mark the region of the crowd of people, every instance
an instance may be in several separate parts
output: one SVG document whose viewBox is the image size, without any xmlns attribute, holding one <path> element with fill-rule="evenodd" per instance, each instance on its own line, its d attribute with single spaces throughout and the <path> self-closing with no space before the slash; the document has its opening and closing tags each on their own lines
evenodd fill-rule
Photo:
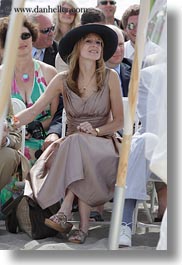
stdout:
<svg viewBox="0 0 182 265">
<path fill-rule="evenodd" d="M 51 17 L 43 13 L 31 14 L 24 17 L 19 42 L 17 56 L 11 88 L 11 98 L 17 98 L 24 102 L 27 108 L 17 115 L 14 129 L 4 121 L 0 153 L 0 191 L 11 180 L 21 163 L 24 155 L 28 161 L 31 168 L 29 174 L 30 178 L 25 180 L 24 194 L 36 200 L 39 205 L 44 209 L 61 200 L 61 207 L 58 212 L 49 218 L 45 219 L 45 224 L 61 233 L 68 233 L 68 242 L 77 243 L 84 243 L 89 233 L 89 221 L 92 209 L 102 217 L 104 204 L 112 199 L 114 193 L 124 121 L 123 103 L 122 98 L 128 96 L 130 78 L 134 53 L 140 7 L 136 4 L 128 7 L 119 19 L 115 18 L 115 13 L 117 6 L 117 1 L 108 1 L 98 0 L 96 8 L 90 7 L 82 14 L 71 11 L 78 8 L 74 0 L 62 0 L 58 2 L 64 12 L 56 13 Z M 144 150 L 145 146 L 146 118 L 147 113 L 146 109 L 147 95 L 145 84 L 141 79 L 139 90 L 139 95 L 137 111 L 140 122 L 139 131 L 133 134 L 126 180 L 127 187 L 119 241 L 120 247 L 132 245 L 132 218 L 137 200 L 145 200 L 147 192 L 147 183 L 151 173 L 149 169 Z M 146 41 L 142 66 L 145 69 L 148 56 L 160 54 L 161 48 L 147 37 Z M 161 220 L 166 207 L 167 187 L 164 183 L 157 187 L 160 205 L 157 218 Z M 0 22 L 0 55 L 2 59 L 9 22 L 9 17 L 1 17 Z M 80 219 L 79 230 L 72 230 L 71 215 L 73 204 L 77 202 Z M 26 137 L 24 154 L 19 153 L 21 141 L 20 127 L 26 124 Z M 62 135 L 62 115 L 64 107 L 67 116 L 66 135 Z M 0 67 L 0 77 L 3 69 L 3 63 Z M 33 133 L 38 130 L 39 134 Z"/>
</svg>

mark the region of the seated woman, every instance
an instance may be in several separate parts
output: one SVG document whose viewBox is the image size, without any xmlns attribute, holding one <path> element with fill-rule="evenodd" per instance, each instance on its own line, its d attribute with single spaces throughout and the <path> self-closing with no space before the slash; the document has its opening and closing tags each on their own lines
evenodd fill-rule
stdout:
<svg viewBox="0 0 182 265">
<path fill-rule="evenodd" d="M 37 100 L 45 91 L 47 86 L 51 80 L 56 74 L 55 68 L 42 62 L 32 59 L 32 42 L 36 40 L 38 33 L 36 27 L 25 18 L 24 19 L 19 42 L 17 58 L 14 73 L 14 77 L 12 83 L 11 92 L 11 96 L 19 99 L 23 101 L 28 108 L 34 104 Z M 36 160 L 35 153 L 36 151 L 41 149 L 43 142 L 43 136 L 41 132 L 41 124 L 46 132 L 49 127 L 49 125 L 53 116 L 57 109 L 59 98 L 54 98 L 50 104 L 47 104 L 40 114 L 34 118 L 39 121 L 40 126 L 35 129 L 33 134 L 33 128 L 35 123 L 28 126 L 27 131 L 25 147 L 25 155 L 31 163 L 32 166 Z M 8 18 L 3 18 L 0 23 L 0 35 L 1 45 L 2 49 L 4 49 L 9 20 Z M 0 74 L 2 69 L 0 68 Z"/>
<path fill-rule="evenodd" d="M 118 42 L 116 33 L 107 26 L 99 24 L 88 24 L 74 29 L 67 33 L 62 39 L 59 45 L 59 53 L 63 60 L 69 64 L 69 71 L 57 74 L 45 92 L 36 103 L 28 109 L 16 115 L 17 121 L 15 125 L 20 126 L 29 122 L 57 95 L 62 94 L 67 117 L 67 136 L 63 139 L 59 139 L 52 144 L 47 148 L 33 167 L 30 173 L 30 178 L 31 184 L 27 179 L 25 187 L 25 195 L 35 198 L 43 209 L 49 206 L 63 198 L 63 202 L 58 213 L 45 220 L 46 225 L 62 233 L 67 233 L 71 230 L 72 225 L 68 220 L 71 213 L 74 197 L 77 196 L 80 216 L 80 224 L 79 229 L 70 234 L 68 240 L 75 243 L 83 243 L 88 235 L 90 207 L 100 205 L 110 200 L 113 196 L 119 158 L 119 142 L 114 133 L 123 127 L 123 111 L 121 90 L 118 76 L 116 72 L 105 68 L 105 62 L 114 54 Z M 112 45 L 108 43 L 108 39 L 112 39 Z"/>
<path fill-rule="evenodd" d="M 53 21 L 55 25 L 55 41 L 59 42 L 66 33 L 80 24 L 80 13 L 74 11 L 78 10 L 78 7 L 75 1 L 73 0 L 59 0 L 57 4 L 62 12 L 55 12 L 53 15 Z M 57 72 L 61 72 L 67 70 L 68 70 L 68 65 L 63 61 L 59 55 L 59 53 L 58 52 L 55 61 L 55 65 Z"/>
</svg>

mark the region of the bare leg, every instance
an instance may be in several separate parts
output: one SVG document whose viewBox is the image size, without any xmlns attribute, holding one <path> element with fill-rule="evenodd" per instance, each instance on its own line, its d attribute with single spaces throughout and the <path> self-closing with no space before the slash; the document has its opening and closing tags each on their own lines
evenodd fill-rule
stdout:
<svg viewBox="0 0 182 265">
<path fill-rule="evenodd" d="M 80 217 L 80 225 L 79 227 L 82 231 L 86 233 L 88 232 L 89 224 L 90 208 L 90 206 L 89 206 L 84 202 L 80 200 L 78 200 L 79 211 Z"/>
<path fill-rule="evenodd" d="M 102 215 L 103 215 L 104 208 L 104 204 L 99 206 L 98 206 L 91 209 L 91 211 L 96 211 Z"/>
<path fill-rule="evenodd" d="M 73 231 L 70 235 L 68 239 L 68 241 L 73 243 L 82 244 L 84 243 L 86 239 L 88 234 L 89 222 L 90 210 L 90 206 L 89 206 L 84 202 L 79 199 L 78 200 L 78 204 L 80 217 L 80 221 L 79 230 L 77 229 Z"/>
<path fill-rule="evenodd" d="M 62 204 L 61 207 L 58 212 L 50 217 L 45 219 L 45 224 L 55 230 L 63 234 L 65 234 L 69 233 L 72 228 L 73 224 L 72 223 L 66 221 L 71 217 L 72 203 L 73 205 L 74 196 L 75 196 L 68 188 L 66 195 Z"/>
<path fill-rule="evenodd" d="M 67 216 L 68 220 L 71 216 L 72 207 L 74 198 L 75 196 L 72 192 L 72 191 L 68 189 L 65 197 L 62 204 L 60 209 L 59 212 L 62 212 Z"/>
</svg>

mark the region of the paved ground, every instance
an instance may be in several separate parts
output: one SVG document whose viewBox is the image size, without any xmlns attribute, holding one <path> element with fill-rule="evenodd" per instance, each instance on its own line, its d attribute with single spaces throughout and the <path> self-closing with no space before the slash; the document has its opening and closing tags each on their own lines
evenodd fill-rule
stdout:
<svg viewBox="0 0 182 265">
<path fill-rule="evenodd" d="M 4 221 L 0 221 L 0 250 L 7 250 L 28 249 L 57 250 L 108 250 L 108 242 L 109 226 L 109 222 L 105 223 L 91 223 L 89 232 L 89 236 L 84 244 L 80 245 L 69 243 L 64 239 L 60 236 L 41 240 L 32 240 L 28 235 L 24 233 L 12 234 L 7 232 L 5 228 Z M 138 227 L 137 232 L 132 239 L 132 247 L 120 249 L 120 251 L 127 250 L 133 250 L 140 249 L 138 250 L 150 249 L 155 250 L 159 239 L 159 226 L 146 227 L 142 225 L 141 227 Z M 109 221 L 111 216 L 111 209 L 109 203 L 104 212 L 104 220 Z M 138 221 L 146 222 L 146 216 L 142 208 L 141 210 L 140 208 Z M 74 213 L 74 219 L 77 219 L 77 213 Z M 77 226 L 77 223 L 74 225 Z"/>
</svg>

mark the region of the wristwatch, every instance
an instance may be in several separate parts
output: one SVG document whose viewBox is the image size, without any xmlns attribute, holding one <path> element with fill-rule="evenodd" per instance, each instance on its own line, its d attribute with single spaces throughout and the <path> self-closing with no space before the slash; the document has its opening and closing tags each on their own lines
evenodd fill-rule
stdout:
<svg viewBox="0 0 182 265">
<path fill-rule="evenodd" d="M 95 136 L 99 136 L 100 130 L 99 128 L 95 128 L 95 129 L 97 135 Z"/>
</svg>

